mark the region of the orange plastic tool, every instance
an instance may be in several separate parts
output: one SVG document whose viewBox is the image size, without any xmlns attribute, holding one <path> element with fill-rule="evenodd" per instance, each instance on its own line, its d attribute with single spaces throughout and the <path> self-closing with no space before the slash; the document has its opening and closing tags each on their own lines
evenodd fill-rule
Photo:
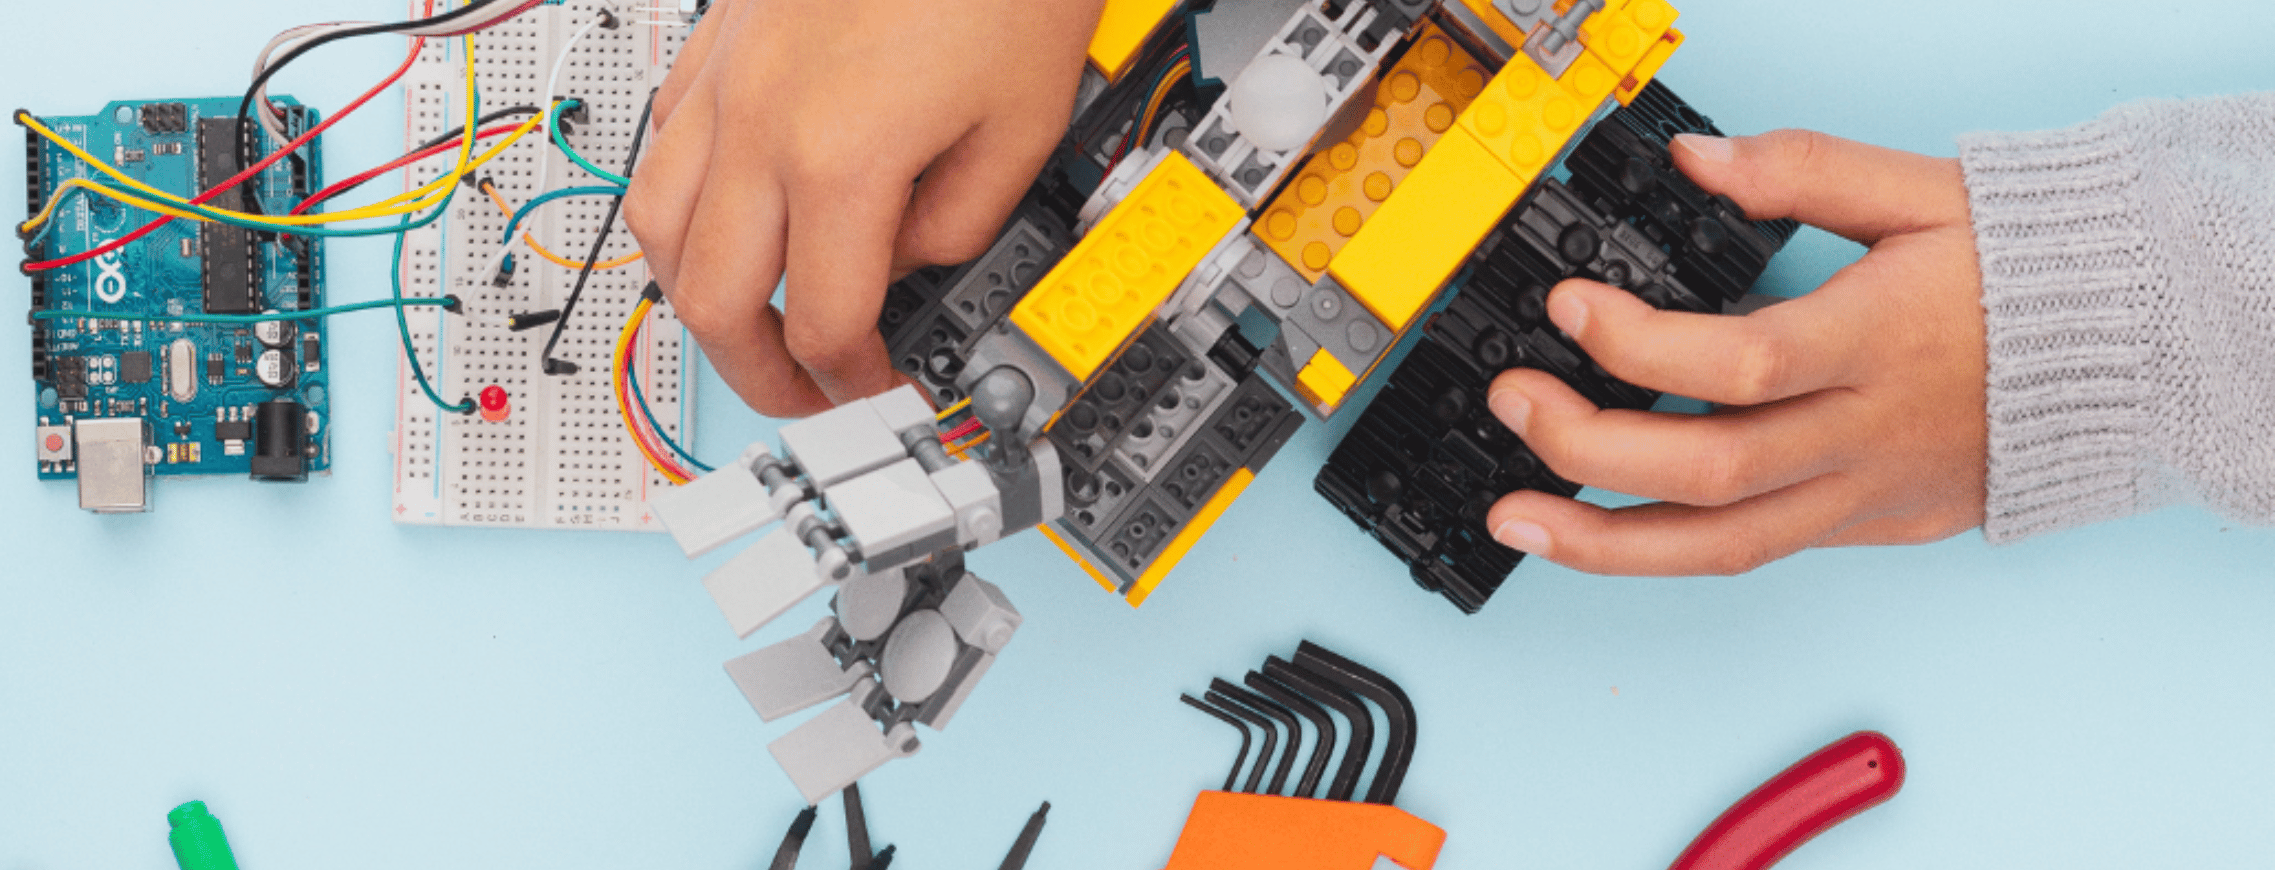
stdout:
<svg viewBox="0 0 2275 870">
<path fill-rule="evenodd" d="M 1390 805 L 1211 791 L 1200 794 L 1165 870 L 1373 870 L 1379 855 L 1407 870 L 1431 870 L 1446 837 L 1443 829 Z"/>
</svg>

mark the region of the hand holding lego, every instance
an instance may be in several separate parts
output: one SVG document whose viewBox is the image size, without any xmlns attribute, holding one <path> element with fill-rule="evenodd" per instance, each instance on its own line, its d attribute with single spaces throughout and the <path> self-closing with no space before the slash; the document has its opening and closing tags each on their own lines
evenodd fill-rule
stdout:
<svg viewBox="0 0 2275 870">
<path fill-rule="evenodd" d="M 898 382 L 875 326 L 888 282 L 894 275 L 923 265 L 968 261 L 986 248 L 1065 130 L 1089 35 L 1096 26 L 1103 0 L 859 0 L 855 2 L 720 0 L 696 29 L 655 102 L 655 148 L 639 167 L 623 211 L 660 285 L 723 379 L 760 413 L 794 417 L 881 392 Z M 779 311 L 769 301 L 786 276 L 785 302 Z"/>
<path fill-rule="evenodd" d="M 1873 147 L 1816 133 L 1785 131 L 1740 139 L 1679 136 L 1672 151 L 1680 168 L 1705 189 L 1730 196 L 1754 219 L 1792 217 L 1870 246 L 1870 252 L 1809 295 L 1740 318 L 1659 311 L 1628 293 L 1590 281 L 1566 281 L 1547 300 L 1548 316 L 1613 375 L 1641 386 L 1718 403 L 1718 411 L 1704 416 L 1599 409 L 1549 374 L 1523 369 L 1503 373 L 1489 391 L 1492 409 L 1557 473 L 1582 484 L 1662 500 L 1654 504 L 1609 510 L 1535 491 L 1512 492 L 1489 511 L 1488 526 L 1502 543 L 1580 570 L 1616 574 L 1740 573 L 1807 547 L 1928 542 L 1974 527 L 1983 520 L 1986 453 L 1985 358 L 1980 282 L 1967 199 L 1957 162 Z"/>
</svg>

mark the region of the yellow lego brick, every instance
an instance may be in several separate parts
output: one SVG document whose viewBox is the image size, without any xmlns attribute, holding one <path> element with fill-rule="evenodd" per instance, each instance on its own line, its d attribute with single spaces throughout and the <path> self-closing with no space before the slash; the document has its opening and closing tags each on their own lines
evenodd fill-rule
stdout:
<svg viewBox="0 0 2275 870">
<path fill-rule="evenodd" d="M 1527 57 L 1512 58 L 1456 123 L 1472 134 L 1496 158 L 1527 185 L 1545 170 L 1619 83 L 1621 77 L 1594 56 L 1583 52 L 1560 79 L 1554 79 Z"/>
<path fill-rule="evenodd" d="M 1345 140 L 1309 157 L 1297 170 L 1293 179 L 1263 210 L 1255 231 L 1260 239 L 1308 280 L 1316 281 L 1326 273 L 1329 263 L 1483 89 L 1490 75 L 1486 68 L 1433 23 L 1424 22 L 1411 48 L 1381 77 L 1372 106 L 1358 128 Z"/>
<path fill-rule="evenodd" d="M 1119 81 L 1138 52 L 1177 4 L 1177 0 L 1108 0 L 1088 50 L 1088 61 L 1110 82 Z"/>
<path fill-rule="evenodd" d="M 1357 381 L 1357 376 L 1332 355 L 1323 349 L 1316 351 L 1298 375 L 1298 390 L 1306 400 L 1317 406 L 1332 408 L 1339 405 Z"/>
<path fill-rule="evenodd" d="M 1243 209 L 1180 153 L 1172 152 L 1129 192 L 1011 311 L 1011 321 L 1078 379 L 1085 381 L 1129 340 L 1202 259 L 1243 217 Z"/>
<path fill-rule="evenodd" d="M 1613 95 L 1623 106 L 1631 104 L 1640 91 L 1651 81 L 1684 40 L 1684 36 L 1679 30 L 1670 28 L 1660 38 L 1631 72 L 1623 80 Z"/>
<path fill-rule="evenodd" d="M 1038 527 L 1044 536 L 1105 589 L 1110 592 L 1118 591 L 1118 586 L 1103 572 L 1086 559 L 1077 548 L 1066 541 L 1048 523 Z"/>
<path fill-rule="evenodd" d="M 1461 131 L 1445 136 L 1342 252 L 1331 262 L 1330 271 L 1347 290 L 1390 328 L 1401 334 L 1499 219 L 1512 207 L 1533 179 L 1514 175 L 1472 135 Z"/>
<path fill-rule="evenodd" d="M 1669 29 L 1679 13 L 1664 0 L 1628 0 L 1623 4 L 1607 4 L 1607 8 L 1583 21 L 1579 33 L 1579 41 L 1611 70 L 1623 78 L 1636 69 Z"/>
<path fill-rule="evenodd" d="M 1166 546 L 1144 573 L 1135 581 L 1125 598 L 1132 608 L 1140 606 L 1171 570 L 1254 479 L 1254 473 L 1245 467 L 1235 470 L 1223 485 Z"/>
</svg>

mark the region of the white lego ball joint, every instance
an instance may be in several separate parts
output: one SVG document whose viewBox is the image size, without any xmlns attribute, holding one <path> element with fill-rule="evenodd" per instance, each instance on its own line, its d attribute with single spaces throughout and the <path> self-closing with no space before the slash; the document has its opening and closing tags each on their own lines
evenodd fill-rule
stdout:
<svg viewBox="0 0 2275 870">
<path fill-rule="evenodd" d="M 1299 57 L 1274 53 L 1257 58 L 1234 80 L 1228 95 L 1231 118 L 1238 131 L 1259 149 L 1284 152 L 1306 144 L 1328 119 L 1328 88 L 1326 80 Z"/>
</svg>

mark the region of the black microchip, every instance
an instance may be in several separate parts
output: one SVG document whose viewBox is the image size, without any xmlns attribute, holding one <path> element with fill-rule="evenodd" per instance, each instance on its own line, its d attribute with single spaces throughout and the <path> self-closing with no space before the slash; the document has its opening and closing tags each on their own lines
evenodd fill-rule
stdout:
<svg viewBox="0 0 2275 870">
<path fill-rule="evenodd" d="M 215 436 L 217 441 L 247 441 L 252 439 L 252 422 L 244 420 L 220 420 L 215 424 Z"/>
<path fill-rule="evenodd" d="M 153 374 L 153 364 L 151 352 L 146 351 L 127 351 L 120 356 L 120 378 L 123 383 L 140 384 L 149 382 Z"/>
<path fill-rule="evenodd" d="M 252 346 L 248 343 L 238 343 L 235 348 L 235 360 L 238 365 L 247 365 L 251 363 L 253 359 L 253 355 Z"/>
<path fill-rule="evenodd" d="M 219 353 L 208 355 L 205 366 L 207 379 L 210 383 L 219 384 L 223 381 L 226 369 L 226 359 Z"/>
<path fill-rule="evenodd" d="M 58 397 L 65 399 L 82 399 L 88 396 L 87 374 L 88 366 L 86 357 L 58 357 L 53 360 L 52 374 Z"/>
<path fill-rule="evenodd" d="M 200 250 L 203 256 L 204 311 L 211 314 L 253 314 L 262 310 L 258 262 L 259 242 L 255 234 L 245 228 L 210 222 L 200 224 Z M 201 118 L 198 123 L 197 147 L 198 187 L 203 190 L 234 176 L 237 171 L 239 153 L 236 118 Z M 227 189 L 208 202 L 218 209 L 247 212 L 247 198 L 243 185 Z"/>
</svg>

